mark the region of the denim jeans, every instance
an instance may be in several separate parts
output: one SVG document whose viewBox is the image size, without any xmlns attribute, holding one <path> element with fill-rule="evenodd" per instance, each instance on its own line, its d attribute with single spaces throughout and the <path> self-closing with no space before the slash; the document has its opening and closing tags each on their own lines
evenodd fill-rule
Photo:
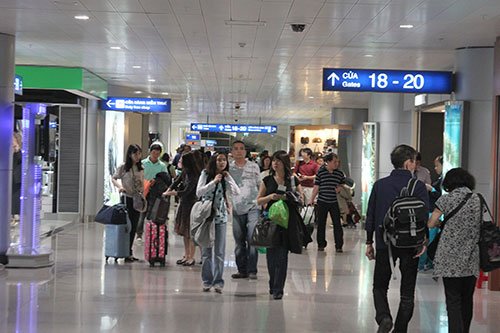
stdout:
<svg viewBox="0 0 500 333">
<path fill-rule="evenodd" d="M 475 276 L 467 276 L 469 277 L 448 278 L 443 276 L 443 282 L 445 291 L 448 320 L 448 332 L 457 333 L 469 332 L 473 314 L 473 295 L 475 290 L 476 278 Z"/>
<path fill-rule="evenodd" d="M 418 258 L 413 258 L 415 254 L 415 249 L 400 249 L 392 247 L 392 255 L 394 261 L 399 259 L 399 266 L 401 274 L 400 295 L 400 302 L 393 332 L 407 332 L 408 323 L 412 317 L 414 308 L 414 296 L 417 273 L 418 265 Z M 388 302 L 387 293 L 392 273 L 389 260 L 388 249 L 377 249 L 374 275 L 373 290 L 374 301 L 376 312 L 376 321 L 379 325 L 383 319 L 387 317 L 392 318 Z"/>
<path fill-rule="evenodd" d="M 255 227 L 258 221 L 260 213 L 258 209 L 252 209 L 247 214 L 241 215 L 233 214 L 233 234 L 235 241 L 235 256 L 237 268 L 239 273 L 244 274 L 257 273 L 257 265 L 258 257 L 257 248 L 248 245 Z"/>
<path fill-rule="evenodd" d="M 204 288 L 213 286 L 218 287 L 224 287 L 223 273 L 225 256 L 226 236 L 226 223 L 215 224 L 215 238 L 213 247 L 207 248 L 202 248 L 202 279 Z"/>
<path fill-rule="evenodd" d="M 270 290 L 273 294 L 278 293 L 283 294 L 284 287 L 286 279 L 288 262 L 288 249 L 284 247 L 276 247 L 272 248 L 268 248 L 266 253 L 267 265 L 270 279 L 269 280 L 269 286 Z"/>
<path fill-rule="evenodd" d="M 340 211 L 338 203 L 326 203 L 318 201 L 316 209 L 318 226 L 317 227 L 317 237 L 318 247 L 323 248 L 327 246 L 327 242 L 325 238 L 326 228 L 326 222 L 328 213 L 329 213 L 333 223 L 333 229 L 335 244 L 336 249 L 342 249 L 343 245 L 343 229 L 341 225 L 340 218 Z"/>
</svg>

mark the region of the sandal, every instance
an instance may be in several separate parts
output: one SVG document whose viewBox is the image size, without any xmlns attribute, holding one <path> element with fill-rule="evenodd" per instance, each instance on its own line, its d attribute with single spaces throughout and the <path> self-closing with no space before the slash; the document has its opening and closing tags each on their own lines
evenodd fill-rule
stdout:
<svg viewBox="0 0 500 333">
<path fill-rule="evenodd" d="M 177 266 L 178 265 L 182 265 L 186 262 L 186 258 L 183 257 L 183 258 L 176 261 Z"/>
<path fill-rule="evenodd" d="M 185 261 L 183 264 L 183 266 L 191 266 L 195 265 L 195 260 L 193 259 L 190 261 Z"/>
</svg>

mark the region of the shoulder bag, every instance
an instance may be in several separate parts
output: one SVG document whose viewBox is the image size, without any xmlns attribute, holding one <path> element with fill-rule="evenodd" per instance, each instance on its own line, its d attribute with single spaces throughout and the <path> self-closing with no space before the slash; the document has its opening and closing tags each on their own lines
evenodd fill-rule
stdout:
<svg viewBox="0 0 500 333">
<path fill-rule="evenodd" d="M 195 243 L 205 248 L 212 247 L 215 237 L 215 233 L 214 224 L 212 223 L 214 212 L 214 208 L 215 196 L 218 184 L 216 184 L 213 194 L 213 196 L 211 200 L 200 198 L 193 206 L 191 210 L 190 219 L 191 235 Z"/>
<path fill-rule="evenodd" d="M 500 230 L 494 221 L 491 212 L 482 195 L 478 193 L 480 200 L 481 220 L 479 244 L 480 263 L 480 267 L 485 273 L 500 268 Z M 483 212 L 485 207 L 486 208 L 491 220 L 485 220 Z"/>
</svg>

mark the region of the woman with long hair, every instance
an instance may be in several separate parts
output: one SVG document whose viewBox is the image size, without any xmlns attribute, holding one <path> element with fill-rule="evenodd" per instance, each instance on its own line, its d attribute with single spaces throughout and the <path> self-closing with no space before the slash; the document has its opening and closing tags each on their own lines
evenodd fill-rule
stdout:
<svg viewBox="0 0 500 333">
<path fill-rule="evenodd" d="M 199 179 L 196 192 L 197 196 L 213 202 L 212 221 L 215 227 L 215 237 L 213 247 L 202 247 L 202 273 L 203 291 L 208 292 L 213 286 L 217 293 L 221 293 L 224 286 L 223 274 L 225 254 L 226 236 L 226 228 L 231 209 L 230 206 L 230 201 L 227 194 L 236 195 L 240 194 L 240 189 L 231 176 L 228 171 L 229 167 L 228 159 L 226 153 L 218 153 L 211 157 L 205 170 L 203 170 Z"/>
<path fill-rule="evenodd" d="M 447 172 L 442 184 L 444 189 L 448 194 L 443 195 L 436 201 L 434 210 L 428 223 L 429 229 L 441 225 L 440 219 L 441 215 L 445 216 L 455 211 L 448 219 L 443 227 L 442 234 L 438 244 L 434 260 L 434 277 L 442 277 L 445 293 L 448 318 L 448 331 L 453 333 L 460 332 L 469 332 L 471 322 L 473 315 L 473 296 L 475 289 L 476 279 L 479 273 L 479 249 L 478 245 L 480 233 L 481 217 L 481 198 L 472 192 L 475 186 L 475 179 L 470 173 L 461 168 L 454 168 Z"/>
<path fill-rule="evenodd" d="M 261 180 L 267 176 L 269 175 L 271 167 L 271 160 L 272 160 L 271 156 L 265 155 L 266 156 L 262 156 L 260 162 L 260 176 Z"/>
<path fill-rule="evenodd" d="M 303 222 L 300 216 L 298 204 L 292 198 L 289 193 L 296 191 L 302 194 L 302 190 L 297 178 L 292 175 L 289 156 L 286 151 L 278 151 L 273 154 L 272 159 L 270 175 L 264 178 L 260 186 L 259 193 L 257 199 L 257 204 L 264 207 L 264 212 L 268 211 L 271 206 L 282 198 L 288 206 L 289 214 L 288 229 L 278 226 L 277 227 L 276 243 L 274 247 L 268 248 L 266 256 L 269 275 L 270 276 L 269 283 L 270 293 L 274 299 L 281 299 L 283 296 L 288 264 L 288 252 L 297 253 L 301 253 L 303 244 Z"/>
<path fill-rule="evenodd" d="M 183 153 L 181 158 L 182 170 L 179 181 L 175 181 L 169 189 L 163 193 L 164 196 L 173 195 L 179 196 L 180 201 L 176 216 L 174 229 L 177 234 L 183 236 L 185 253 L 183 257 L 176 262 L 178 265 L 191 266 L 195 264 L 194 253 L 195 255 L 195 245 L 191 239 L 190 230 L 190 215 L 192 207 L 197 200 L 196 191 L 197 185 L 201 170 L 199 168 L 199 163 L 196 159 L 194 152 Z"/>
<path fill-rule="evenodd" d="M 141 161 L 142 155 L 142 150 L 140 146 L 136 144 L 130 144 L 126 153 L 126 159 L 125 163 L 119 166 L 112 178 L 113 185 L 118 188 L 119 192 L 125 196 L 125 202 L 130 220 L 132 225 L 130 235 L 130 256 L 125 259 L 125 262 L 131 262 L 139 260 L 133 256 L 132 247 L 136 232 L 139 219 L 141 213 L 134 208 L 133 201 L 134 195 L 143 194 L 144 173 Z"/>
</svg>

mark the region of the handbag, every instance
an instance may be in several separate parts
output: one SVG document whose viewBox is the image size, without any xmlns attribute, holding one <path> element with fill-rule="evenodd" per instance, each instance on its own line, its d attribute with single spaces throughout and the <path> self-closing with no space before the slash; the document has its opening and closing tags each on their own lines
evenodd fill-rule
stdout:
<svg viewBox="0 0 500 333">
<path fill-rule="evenodd" d="M 301 209 L 301 214 L 303 221 L 306 226 L 309 225 L 313 224 L 315 220 L 315 210 L 314 206 L 310 206 L 308 205 Z"/>
<path fill-rule="evenodd" d="M 166 199 L 162 197 L 160 197 L 155 199 L 153 204 L 148 212 L 147 217 L 148 220 L 151 220 L 160 225 L 165 223 L 168 217 L 168 213 L 170 205 L 170 203 L 169 199 Z"/>
<path fill-rule="evenodd" d="M 191 210 L 190 219 L 190 226 L 191 230 L 190 232 L 194 242 L 202 247 L 209 248 L 207 247 L 212 247 L 215 236 L 215 227 L 213 223 L 212 224 L 214 209 L 213 210 L 215 194 L 217 189 L 216 185 L 213 195 L 212 200 L 205 199 L 201 199 L 194 204 Z"/>
<path fill-rule="evenodd" d="M 322 139 L 318 137 L 314 138 L 313 138 L 312 142 L 315 143 L 322 143 Z"/>
<path fill-rule="evenodd" d="M 306 145 L 309 143 L 309 137 L 301 137 L 300 140 L 301 144 Z"/>
<path fill-rule="evenodd" d="M 456 208 L 455 208 L 447 215 L 445 217 L 440 227 L 441 231 L 436 235 L 434 239 L 429 245 L 427 249 L 427 256 L 433 261 L 435 257 L 442 232 L 444 230 L 444 226 L 446 222 L 447 221 L 452 217 L 462 208 L 472 195 L 472 193 L 468 193 L 465 197 Z"/>
<path fill-rule="evenodd" d="M 480 200 L 481 220 L 479 244 L 480 263 L 480 267 L 483 272 L 488 272 L 500 268 L 500 230 L 497 225 L 493 222 L 493 218 L 490 210 L 482 195 L 478 193 Z M 484 209 L 485 207 L 491 219 L 485 221 L 484 214 Z"/>
<path fill-rule="evenodd" d="M 147 208 L 147 203 L 146 199 L 142 193 L 137 193 L 132 196 L 133 201 L 133 208 L 137 211 L 141 213 L 142 213 L 146 212 Z"/>
<path fill-rule="evenodd" d="M 277 225 L 271 221 L 268 217 L 261 216 L 254 229 L 250 241 L 250 245 L 256 247 L 269 248 L 273 247 L 277 245 L 277 240 L 278 234 Z"/>
</svg>

